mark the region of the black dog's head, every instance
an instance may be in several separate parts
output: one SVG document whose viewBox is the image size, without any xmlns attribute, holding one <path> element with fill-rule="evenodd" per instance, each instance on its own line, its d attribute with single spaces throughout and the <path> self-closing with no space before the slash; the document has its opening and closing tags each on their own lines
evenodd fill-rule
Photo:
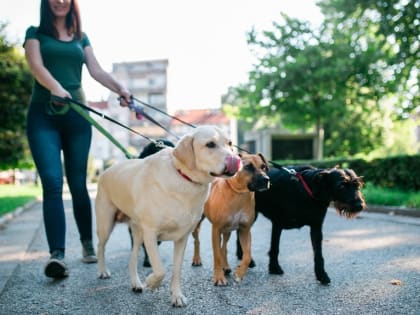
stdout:
<svg viewBox="0 0 420 315">
<path fill-rule="evenodd" d="M 270 188 L 270 180 L 267 174 L 269 169 L 268 164 L 265 159 L 263 155 L 259 153 L 260 154 L 240 154 L 241 159 L 242 163 L 242 167 L 238 175 L 244 177 L 247 183 L 248 183 L 247 188 L 251 191 L 264 191 Z"/>
<path fill-rule="evenodd" d="M 318 177 L 327 184 L 327 189 L 331 195 L 331 199 L 333 200 L 337 213 L 348 218 L 351 218 L 355 216 L 361 211 L 365 209 L 366 205 L 361 189 L 363 185 L 363 178 L 356 175 L 355 171 L 349 169 L 332 168 L 334 169 L 324 170 L 318 174 Z"/>
<path fill-rule="evenodd" d="M 155 153 L 165 148 L 166 147 L 174 147 L 174 145 L 171 141 L 163 139 L 159 139 L 155 141 L 157 142 L 152 142 L 145 146 L 143 150 L 140 154 L 138 158 L 142 159 Z"/>
</svg>

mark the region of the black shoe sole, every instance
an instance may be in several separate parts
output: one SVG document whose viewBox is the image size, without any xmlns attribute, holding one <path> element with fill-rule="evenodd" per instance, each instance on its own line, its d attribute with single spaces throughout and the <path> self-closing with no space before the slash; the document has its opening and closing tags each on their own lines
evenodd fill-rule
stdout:
<svg viewBox="0 0 420 315">
<path fill-rule="evenodd" d="M 64 263 L 58 260 L 54 259 L 51 259 L 47 264 L 45 268 L 44 272 L 47 277 L 54 278 L 63 278 L 68 276 L 68 270 Z"/>
</svg>

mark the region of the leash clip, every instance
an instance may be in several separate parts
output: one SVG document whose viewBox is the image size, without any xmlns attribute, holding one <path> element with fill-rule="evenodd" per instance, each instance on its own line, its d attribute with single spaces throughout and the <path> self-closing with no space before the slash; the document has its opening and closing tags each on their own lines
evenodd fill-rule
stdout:
<svg viewBox="0 0 420 315">
<path fill-rule="evenodd" d="M 297 173 L 295 169 L 289 169 L 285 167 L 282 167 L 282 169 L 289 173 L 289 174 L 297 176 L 296 175 Z"/>
</svg>

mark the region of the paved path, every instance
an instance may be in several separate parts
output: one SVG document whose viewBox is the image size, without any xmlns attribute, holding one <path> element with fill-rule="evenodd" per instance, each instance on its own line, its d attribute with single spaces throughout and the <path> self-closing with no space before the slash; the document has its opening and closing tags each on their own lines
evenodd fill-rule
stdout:
<svg viewBox="0 0 420 315">
<path fill-rule="evenodd" d="M 41 204 L 39 203 L 13 220 L 5 229 L 0 230 L 0 314 L 215 314 L 402 314 L 420 314 L 420 219 L 376 214 L 362 213 L 358 219 L 348 220 L 340 218 L 332 210 L 327 215 L 324 231 L 324 254 L 327 270 L 332 280 L 331 286 L 323 286 L 315 281 L 308 228 L 284 232 L 281 245 L 280 262 L 285 272 L 283 276 L 269 275 L 267 271 L 269 241 L 271 228 L 270 222 L 263 217 L 259 217 L 253 228 L 253 256 L 258 266 L 250 270 L 242 283 L 237 284 L 230 278 L 228 287 L 214 287 L 212 283 L 212 256 L 209 222 L 204 221 L 201 234 L 203 267 L 191 267 L 193 243 L 191 238 L 188 243 L 183 267 L 182 288 L 189 301 L 187 308 L 177 309 L 170 306 L 169 284 L 172 266 L 172 243 L 166 242 L 160 246 L 161 255 L 168 272 L 161 287 L 154 292 L 147 290 L 141 294 L 135 294 L 130 289 L 127 267 L 130 251 L 130 244 L 126 227 L 122 224 L 116 227 L 107 246 L 107 261 L 113 277 L 107 280 L 97 279 L 97 266 L 81 264 L 81 250 L 71 209 L 71 203 L 67 199 L 66 208 L 68 227 L 66 260 L 70 268 L 70 276 L 63 280 L 49 280 L 43 274 L 43 266 L 48 257 L 45 235 L 41 217 Z M 231 239 L 229 260 L 233 268 L 237 262 L 234 254 L 234 243 Z M 144 279 L 151 269 L 139 267 L 140 278 Z"/>
</svg>

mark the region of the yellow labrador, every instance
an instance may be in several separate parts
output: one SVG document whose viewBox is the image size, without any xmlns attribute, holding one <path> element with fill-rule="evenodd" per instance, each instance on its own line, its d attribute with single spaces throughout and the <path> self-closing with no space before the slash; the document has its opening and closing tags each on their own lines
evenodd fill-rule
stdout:
<svg viewBox="0 0 420 315">
<path fill-rule="evenodd" d="M 165 272 L 158 252 L 157 241 L 174 240 L 174 263 L 171 284 L 171 301 L 173 306 L 186 306 L 186 299 L 181 290 L 180 284 L 181 268 L 188 237 L 202 216 L 204 203 L 208 195 L 211 181 L 216 177 L 229 177 L 234 175 L 240 167 L 240 158 L 232 152 L 231 142 L 220 129 L 212 127 L 198 127 L 191 133 L 184 136 L 174 148 L 166 148 L 159 152 L 144 159 L 126 160 L 107 169 L 99 178 L 95 209 L 96 213 L 98 242 L 98 265 L 100 278 L 107 278 L 111 276 L 106 266 L 104 252 L 106 243 L 116 221 L 122 214 L 130 218 L 129 222 L 133 232 L 133 247 L 129 265 L 130 280 L 133 291 L 142 292 L 144 286 L 140 280 L 137 271 L 138 247 L 144 242 L 149 255 L 153 271 L 146 279 L 147 288 L 156 289 L 164 278 Z"/>
</svg>

